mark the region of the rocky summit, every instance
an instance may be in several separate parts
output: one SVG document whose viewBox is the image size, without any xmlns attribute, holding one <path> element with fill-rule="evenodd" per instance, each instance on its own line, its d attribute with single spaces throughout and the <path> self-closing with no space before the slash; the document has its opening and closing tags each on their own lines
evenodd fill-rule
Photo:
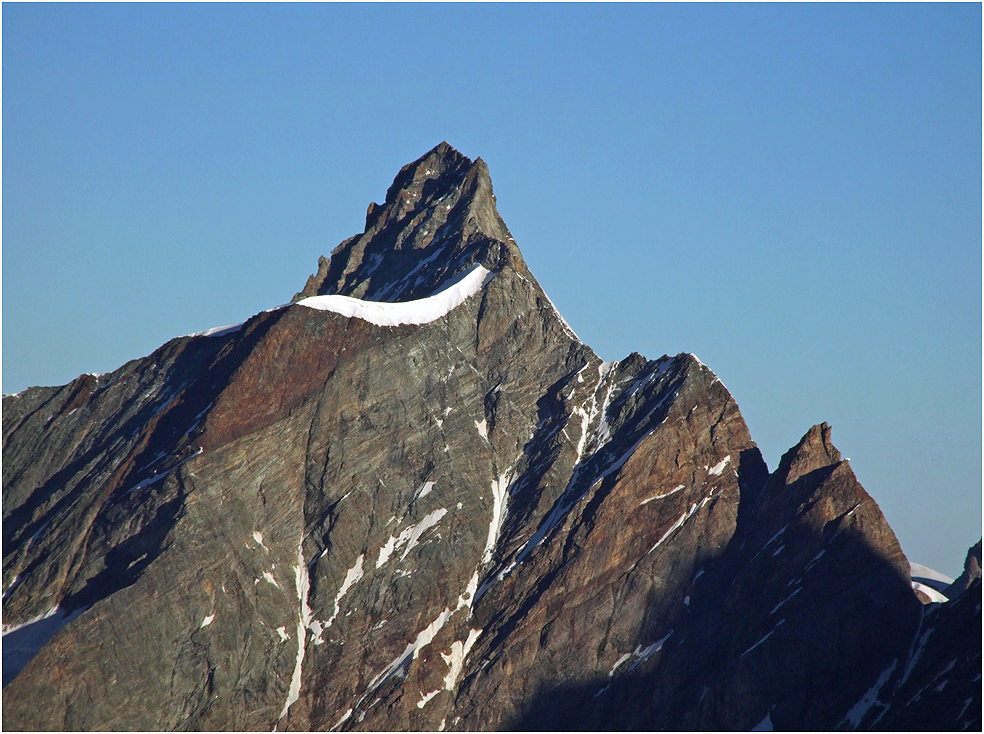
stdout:
<svg viewBox="0 0 984 734">
<path fill-rule="evenodd" d="M 916 592 L 909 563 L 881 512 L 833 444 L 829 425 L 813 426 L 770 474 L 733 398 L 717 376 L 691 354 L 603 362 L 568 326 L 535 279 L 498 212 L 487 166 L 443 143 L 399 171 L 382 204 L 369 205 L 364 232 L 341 243 L 288 305 L 257 314 L 241 325 L 173 339 L 146 358 L 58 387 L 37 387 L 3 398 L 3 727 L 8 730 L 686 730 L 981 729 L 981 594 L 979 542 L 962 577 L 940 591 Z"/>
</svg>

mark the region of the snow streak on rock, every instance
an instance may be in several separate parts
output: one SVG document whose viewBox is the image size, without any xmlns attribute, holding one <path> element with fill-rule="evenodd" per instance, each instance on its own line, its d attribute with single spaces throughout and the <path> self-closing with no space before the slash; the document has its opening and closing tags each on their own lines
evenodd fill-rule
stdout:
<svg viewBox="0 0 984 734">
<path fill-rule="evenodd" d="M 609 677 L 614 676 L 619 667 L 630 660 L 633 660 L 632 665 L 627 669 L 627 673 L 631 671 L 660 651 L 665 643 L 673 634 L 673 630 L 670 630 L 666 635 L 659 640 L 644 647 L 638 644 L 632 652 L 623 654 L 614 664 L 609 672 Z"/>
<path fill-rule="evenodd" d="M 297 626 L 297 633 L 298 649 L 295 665 L 287 698 L 279 717 L 281 719 L 286 715 L 290 707 L 298 699 L 302 680 L 302 669 L 305 652 L 307 628 L 311 622 L 312 616 L 312 610 L 308 607 L 309 577 L 303 555 L 303 536 L 298 547 L 297 563 L 294 568 L 295 574 L 295 586 L 298 597 L 299 608 Z"/>
<path fill-rule="evenodd" d="M 450 669 L 444 680 L 446 691 L 453 691 L 463 670 L 465 660 L 474 643 L 478 640 L 482 633 L 482 629 L 471 629 L 465 641 L 453 641 L 451 654 L 440 654 Z"/>
<path fill-rule="evenodd" d="M 506 472 L 492 482 L 493 502 L 491 521 L 482 559 L 483 564 L 489 563 L 499 535 L 505 515 L 508 491 L 511 477 Z"/>
<path fill-rule="evenodd" d="M 445 608 L 430 624 L 418 633 L 413 642 L 409 643 L 403 652 L 379 673 L 370 683 L 368 688 L 369 692 L 373 691 L 382 683 L 398 670 L 403 669 L 419 654 L 420 649 L 429 644 L 436 636 L 444 626 L 453 613 L 451 609 Z"/>
<path fill-rule="evenodd" d="M 847 723 L 851 730 L 856 730 L 862 720 L 867 713 L 877 701 L 879 693 L 894 671 L 898 661 L 896 660 L 883 672 L 875 683 L 865 694 L 846 714 L 842 724 Z"/>
<path fill-rule="evenodd" d="M 426 515 L 420 522 L 403 530 L 398 536 L 391 536 L 381 548 L 376 564 L 377 569 L 385 565 L 393 553 L 403 548 L 400 560 L 405 559 L 409 552 L 418 544 L 420 539 L 426 531 L 435 526 L 444 516 L 447 512 L 447 508 L 439 508 Z"/>
<path fill-rule="evenodd" d="M 365 558 L 365 554 L 360 554 L 351 568 L 348 570 L 334 601 L 334 610 L 330 618 L 325 622 L 324 627 L 330 627 L 340 610 L 340 603 L 342 599 L 352 586 L 363 577 L 363 563 Z"/>
<path fill-rule="evenodd" d="M 680 517 L 661 537 L 649 550 L 646 555 L 653 552 L 657 548 L 664 543 L 669 536 L 681 527 L 688 520 L 696 514 L 706 503 L 712 499 L 712 496 L 707 496 L 698 503 L 692 504 L 689 510 L 683 513 Z"/>
<path fill-rule="evenodd" d="M 725 466 L 730 462 L 731 456 L 727 456 L 719 462 L 708 470 L 708 475 L 720 476 L 724 470 Z"/>
</svg>

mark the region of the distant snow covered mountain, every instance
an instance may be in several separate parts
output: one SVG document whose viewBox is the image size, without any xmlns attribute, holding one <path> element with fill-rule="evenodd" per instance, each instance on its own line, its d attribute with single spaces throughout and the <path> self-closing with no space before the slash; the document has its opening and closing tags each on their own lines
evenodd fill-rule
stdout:
<svg viewBox="0 0 984 734">
<path fill-rule="evenodd" d="M 955 580 L 921 564 L 910 562 L 910 571 L 913 587 L 917 592 L 921 592 L 927 598 L 922 601 L 942 602 L 949 601 L 945 593 Z"/>
<path fill-rule="evenodd" d="M 769 473 L 732 396 L 711 370 L 690 354 L 604 362 L 570 329 L 533 276 L 497 210 L 488 169 L 443 143 L 401 170 L 381 203 L 368 206 L 365 232 L 340 243 L 292 301 L 238 324 L 176 339 L 107 375 L 83 375 L 64 387 L 36 387 L 3 399 L 4 729 L 418 730 L 569 729 L 981 729 L 980 543 L 970 550 L 964 574 L 955 582 L 907 560 L 883 515 L 833 445 L 829 425 L 813 426 Z"/>
</svg>

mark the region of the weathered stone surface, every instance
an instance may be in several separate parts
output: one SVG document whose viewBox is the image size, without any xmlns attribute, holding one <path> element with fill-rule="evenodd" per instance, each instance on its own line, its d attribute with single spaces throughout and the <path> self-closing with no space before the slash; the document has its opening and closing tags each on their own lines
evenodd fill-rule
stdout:
<svg viewBox="0 0 984 734">
<path fill-rule="evenodd" d="M 492 271 L 508 266 L 527 279 L 532 277 L 512 237 L 497 211 L 488 168 L 480 158 L 473 162 L 443 142 L 428 153 L 402 169 L 387 192 L 384 205 L 370 204 L 364 233 L 346 240 L 335 248 L 330 259 L 320 258 L 318 271 L 293 299 L 298 300 L 312 295 L 338 294 L 379 301 L 407 301 L 434 293 L 439 285 L 474 263 L 482 263 Z"/>
<path fill-rule="evenodd" d="M 740 499 L 735 520 L 719 544 L 683 542 L 684 553 L 704 552 L 696 564 L 676 570 L 682 600 L 661 631 L 635 648 L 637 657 L 650 656 L 643 665 L 620 665 L 593 685 L 565 687 L 532 704 L 515 728 L 556 729 L 573 720 L 583 729 L 749 730 L 766 721 L 779 730 L 833 729 L 895 656 L 905 652 L 918 626 L 920 606 L 909 585 L 907 562 L 885 520 L 830 441 L 827 425 L 813 427 L 766 481 L 757 451 L 746 450 L 738 467 Z M 646 650 L 651 639 L 662 643 L 657 652 Z"/>
<path fill-rule="evenodd" d="M 733 399 L 714 374 L 691 355 L 605 363 L 576 338 L 533 278 L 497 212 L 487 169 L 444 143 L 399 172 L 382 205 L 370 205 L 365 232 L 342 243 L 295 298 L 332 294 L 398 302 L 430 296 L 475 263 L 492 271 L 481 291 L 431 323 L 391 327 L 297 305 L 261 314 L 227 334 L 179 338 L 110 374 L 3 398 L 4 624 L 23 627 L 5 636 L 4 727 L 8 729 L 473 729 L 751 728 L 764 720 L 790 729 L 870 726 L 872 719 L 854 709 L 894 659 L 905 657 L 919 634 L 922 609 L 909 584 L 908 564 L 890 528 L 831 443 L 827 425 L 813 427 L 770 476 Z M 64 625 L 33 658 L 29 642 L 50 633 L 30 621 L 56 608 L 50 629 Z M 878 690 L 909 691 L 900 674 Z M 964 630 L 965 616 L 953 614 L 947 629 Z M 7 649 L 20 655 L 7 682 Z"/>
<path fill-rule="evenodd" d="M 782 460 L 760 494 L 744 508 L 729 550 L 694 596 L 694 615 L 700 614 L 704 604 L 720 611 L 701 615 L 691 659 L 704 661 L 694 669 L 701 689 L 697 707 L 683 714 L 678 724 L 690 728 L 723 728 L 729 720 L 739 727 L 751 729 L 768 717 L 776 729 L 835 728 L 844 716 L 845 702 L 857 700 L 914 634 L 921 608 L 911 589 L 907 561 L 883 515 L 831 443 L 828 425 L 814 426 Z"/>
</svg>

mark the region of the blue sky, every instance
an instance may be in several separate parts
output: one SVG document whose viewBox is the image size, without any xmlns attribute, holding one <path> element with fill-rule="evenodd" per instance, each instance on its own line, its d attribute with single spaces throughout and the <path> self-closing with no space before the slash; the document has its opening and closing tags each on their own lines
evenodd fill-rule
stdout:
<svg viewBox="0 0 984 734">
<path fill-rule="evenodd" d="M 443 140 L 490 166 L 500 211 L 532 269 L 575 331 L 605 359 L 694 351 L 730 388 L 771 468 L 814 422 L 829 421 L 837 445 L 888 517 L 910 559 L 956 575 L 966 549 L 981 536 L 981 5 L 126 5 L 3 5 L 3 391 L 68 382 L 82 372 L 107 372 L 179 335 L 237 321 L 289 299 L 337 242 L 363 229 L 366 206 L 381 199 L 397 170 Z"/>
</svg>

